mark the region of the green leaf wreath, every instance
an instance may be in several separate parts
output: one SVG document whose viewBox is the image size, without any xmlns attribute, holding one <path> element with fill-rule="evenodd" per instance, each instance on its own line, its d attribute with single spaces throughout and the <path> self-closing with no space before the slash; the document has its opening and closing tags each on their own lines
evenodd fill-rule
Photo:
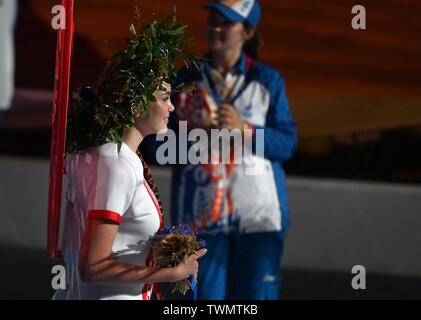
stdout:
<svg viewBox="0 0 421 320">
<path fill-rule="evenodd" d="M 89 147 L 103 144 L 109 141 L 115 141 L 120 149 L 122 142 L 123 129 L 134 126 L 134 118 L 146 116 L 148 103 L 155 100 L 154 93 L 157 88 L 164 90 L 163 83 L 171 83 L 178 71 L 177 62 L 182 61 L 189 69 L 193 65 L 197 67 L 197 57 L 193 54 L 186 51 L 186 46 L 193 44 L 193 39 L 185 36 L 187 25 L 177 21 L 175 6 L 173 16 L 166 19 L 142 23 L 140 33 L 132 23 L 130 27 L 131 37 L 126 40 L 126 48 L 114 55 L 108 63 L 100 80 L 96 87 L 86 87 L 81 89 L 75 106 L 69 114 L 67 140 L 67 152 L 72 153 L 77 152 Z"/>
</svg>

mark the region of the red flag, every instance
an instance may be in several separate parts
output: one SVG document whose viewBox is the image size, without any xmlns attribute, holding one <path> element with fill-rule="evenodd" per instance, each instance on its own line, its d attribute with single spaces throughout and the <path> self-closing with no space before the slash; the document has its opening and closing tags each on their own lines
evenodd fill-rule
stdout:
<svg viewBox="0 0 421 320">
<path fill-rule="evenodd" d="M 59 237 L 62 188 L 64 169 L 64 161 L 66 134 L 67 116 L 69 97 L 69 85 L 70 79 L 71 59 L 73 46 L 74 24 L 73 18 L 74 0 L 61 0 L 61 4 L 65 10 L 65 29 L 58 29 L 56 57 L 54 96 L 51 129 L 50 169 L 49 174 L 49 189 L 48 212 L 48 253 L 49 257 L 54 258 L 59 256 L 59 249 L 58 245 Z"/>
</svg>

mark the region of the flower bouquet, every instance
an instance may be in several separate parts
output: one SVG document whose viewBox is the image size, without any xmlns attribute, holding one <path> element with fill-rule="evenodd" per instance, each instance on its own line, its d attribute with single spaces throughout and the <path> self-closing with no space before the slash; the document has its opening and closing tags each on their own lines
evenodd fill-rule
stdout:
<svg viewBox="0 0 421 320">
<path fill-rule="evenodd" d="M 181 225 L 177 227 L 167 227 L 160 229 L 156 235 L 152 239 L 152 249 L 156 264 L 160 267 L 174 267 L 183 262 L 186 258 L 195 253 L 199 250 L 205 247 L 205 241 L 200 239 L 197 234 L 187 225 Z M 187 280 L 176 281 L 175 286 L 172 291 L 172 293 L 179 292 L 184 295 L 190 290 L 193 289 L 192 284 Z"/>
</svg>

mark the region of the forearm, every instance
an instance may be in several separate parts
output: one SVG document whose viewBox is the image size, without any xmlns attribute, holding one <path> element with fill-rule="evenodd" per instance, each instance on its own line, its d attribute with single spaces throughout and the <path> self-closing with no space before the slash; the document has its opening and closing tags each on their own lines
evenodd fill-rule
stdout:
<svg viewBox="0 0 421 320">
<path fill-rule="evenodd" d="M 165 268 L 141 266 L 129 264 L 112 258 L 108 258 L 94 265 L 80 269 L 84 282 L 95 283 L 122 284 L 131 284 L 155 282 L 172 282 L 180 280 L 176 268 Z"/>
</svg>

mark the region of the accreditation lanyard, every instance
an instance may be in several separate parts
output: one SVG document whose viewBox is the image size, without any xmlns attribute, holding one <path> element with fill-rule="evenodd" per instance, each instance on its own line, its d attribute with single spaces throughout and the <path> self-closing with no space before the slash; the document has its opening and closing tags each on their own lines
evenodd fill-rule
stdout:
<svg viewBox="0 0 421 320">
<path fill-rule="evenodd" d="M 231 91 L 230 94 L 221 96 L 217 89 L 218 86 L 226 86 L 227 84 L 223 83 L 222 78 L 220 83 L 216 83 L 212 77 L 213 72 L 208 62 L 204 62 L 201 66 L 201 71 L 203 82 L 204 90 L 210 93 L 214 103 L 219 108 L 223 103 L 227 103 L 233 105 L 238 98 L 244 91 L 249 83 L 247 75 L 244 78 L 240 75 L 236 75 L 237 77 L 232 85 L 230 85 L 231 89 L 224 88 L 220 91 Z M 245 57 L 240 58 L 245 60 Z M 241 60 L 240 63 L 244 63 Z"/>
</svg>

